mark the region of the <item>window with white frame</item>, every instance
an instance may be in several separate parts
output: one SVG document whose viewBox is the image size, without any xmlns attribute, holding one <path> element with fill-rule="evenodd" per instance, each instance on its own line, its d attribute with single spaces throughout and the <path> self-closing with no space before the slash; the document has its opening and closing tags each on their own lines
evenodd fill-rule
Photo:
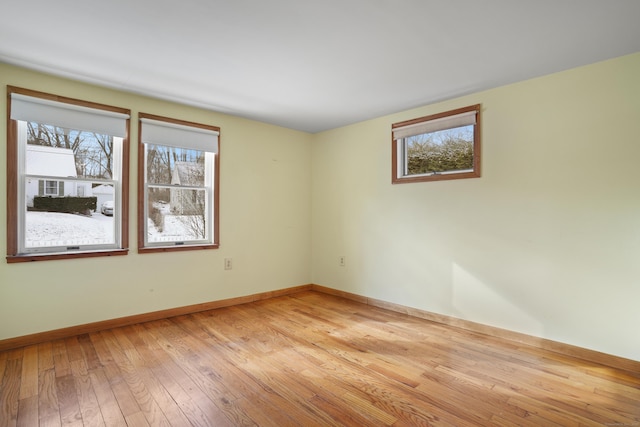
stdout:
<svg viewBox="0 0 640 427">
<path fill-rule="evenodd" d="M 392 129 L 393 136 L 392 169 L 392 183 L 398 183 L 473 178 L 480 176 L 481 135 L 480 130 L 480 105 L 474 105 L 454 110 L 393 124 Z"/>
<path fill-rule="evenodd" d="M 218 127 L 158 116 L 144 113 L 139 113 L 139 207 L 139 253 L 162 251 L 218 248 L 219 137 L 220 131 Z"/>
<path fill-rule="evenodd" d="M 53 196 L 64 196 L 64 181 L 48 180 L 39 180 L 39 190 L 41 187 L 40 195 Z"/>
<path fill-rule="evenodd" d="M 127 184 L 129 110 L 9 86 L 9 122 L 7 152 L 9 182 L 16 184 L 8 186 L 8 231 L 7 236 L 8 262 L 13 262 L 75 257 L 125 254 L 128 246 L 126 197 Z M 101 205 L 105 203 L 114 205 L 113 215 L 106 216 L 101 213 Z"/>
</svg>

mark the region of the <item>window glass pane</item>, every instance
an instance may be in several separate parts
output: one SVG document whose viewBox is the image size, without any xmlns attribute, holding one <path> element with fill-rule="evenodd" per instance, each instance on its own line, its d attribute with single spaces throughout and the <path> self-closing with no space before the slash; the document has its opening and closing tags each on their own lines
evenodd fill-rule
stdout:
<svg viewBox="0 0 640 427">
<path fill-rule="evenodd" d="M 79 250 L 85 247 L 112 246 L 117 244 L 115 218 L 119 217 L 116 212 L 116 181 L 112 180 L 114 169 L 120 160 L 114 151 L 114 137 L 76 129 L 70 129 L 33 122 L 23 122 L 26 129 L 26 142 L 24 154 L 24 165 L 23 188 L 26 204 L 24 212 L 24 234 L 21 246 L 23 250 L 36 252 L 45 251 L 49 248 L 54 251 L 56 247 L 64 248 L 75 247 Z"/>
<path fill-rule="evenodd" d="M 201 240 L 206 239 L 208 226 L 207 199 L 206 191 L 202 189 L 160 188 L 149 186 L 148 195 L 147 239 L 149 243 L 165 243 Z"/>
<path fill-rule="evenodd" d="M 45 195 L 52 195 L 57 196 L 58 194 L 58 181 L 54 181 L 49 180 L 45 181 Z"/>
<path fill-rule="evenodd" d="M 115 229 L 113 204 L 114 196 L 113 186 L 98 182 L 79 180 L 57 181 L 49 180 L 42 180 L 28 177 L 25 181 L 25 193 L 27 197 L 27 204 L 24 218 L 25 224 L 24 249 L 34 249 L 52 247 L 64 247 L 90 245 L 115 245 Z M 49 183 L 56 184 L 54 195 L 44 194 L 38 195 L 39 188 L 46 187 L 49 192 Z M 92 194 L 90 197 L 80 196 L 80 194 Z M 65 195 L 60 196 L 59 191 Z"/>
<path fill-rule="evenodd" d="M 451 129 L 443 130 L 409 137 L 405 138 L 406 160 L 406 170 L 405 175 L 414 175 L 431 173 L 456 172 L 468 170 L 473 170 L 474 125 L 470 125 Z"/>
<path fill-rule="evenodd" d="M 146 146 L 147 151 L 146 164 L 147 183 L 152 184 L 167 184 L 185 186 L 196 186 L 200 187 L 204 186 L 204 168 L 205 152 L 196 150 L 158 145 L 148 144 Z"/>
<path fill-rule="evenodd" d="M 32 122 L 27 122 L 27 138 L 26 173 L 33 175 L 43 175 L 65 177 L 79 177 L 111 179 L 113 177 L 114 153 L 113 137 L 86 131 L 64 128 Z"/>
</svg>

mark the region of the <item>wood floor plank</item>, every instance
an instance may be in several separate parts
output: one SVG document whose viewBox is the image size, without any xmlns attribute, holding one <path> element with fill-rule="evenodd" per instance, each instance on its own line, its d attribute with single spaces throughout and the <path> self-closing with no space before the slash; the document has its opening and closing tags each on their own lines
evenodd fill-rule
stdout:
<svg viewBox="0 0 640 427">
<path fill-rule="evenodd" d="M 53 357 L 53 349 L 52 342 L 39 343 L 37 352 L 38 356 L 38 371 L 42 372 L 55 369 Z"/>
<path fill-rule="evenodd" d="M 44 417 L 40 417 L 39 422 L 37 425 L 40 427 L 58 427 L 62 426 L 59 416 L 48 416 Z"/>
<path fill-rule="evenodd" d="M 101 426 L 105 425 L 97 398 L 90 378 L 85 359 L 79 359 L 70 362 L 72 374 L 74 378 L 77 397 L 83 422 L 84 425 Z"/>
<path fill-rule="evenodd" d="M 21 398 L 19 401 L 18 413 L 16 425 L 19 427 L 30 427 L 38 425 L 39 421 L 38 404 L 38 397 L 36 392 L 36 394 L 25 398 Z"/>
<path fill-rule="evenodd" d="M 19 402 L 19 391 L 22 369 L 22 362 L 21 358 L 7 358 L 5 361 L 4 375 L 0 384 L 0 427 L 5 427 L 15 426 L 17 422 L 17 418 Z"/>
<path fill-rule="evenodd" d="M 320 346 L 317 340 L 314 347 L 319 347 L 324 350 L 328 354 L 333 354 L 334 358 L 341 363 L 348 361 L 354 366 L 362 366 L 366 365 L 368 359 L 363 359 L 369 356 L 379 358 L 372 353 L 366 354 L 361 347 L 346 344 L 342 338 L 338 338 L 335 342 L 329 339 L 330 344 Z M 436 425 L 443 424 L 437 417 L 438 409 L 431 407 L 429 412 L 425 412 L 408 405 L 402 400 L 397 400 L 390 407 L 390 411 L 398 413 L 403 418 L 400 420 L 395 420 L 394 423 L 398 423 L 409 422 L 415 425 L 425 424 Z M 343 394 L 350 396 L 356 393 L 363 393 L 362 387 L 366 387 L 368 383 L 376 382 L 377 378 L 368 378 L 366 370 L 352 374 L 358 378 L 362 378 L 362 382 L 349 380 L 345 383 L 356 384 L 360 384 L 361 388 L 353 387 Z M 324 360 L 325 368 L 328 358 L 320 353 L 317 353 L 317 357 L 306 351 L 304 359 L 314 360 Z M 338 388 L 335 384 L 339 382 L 341 378 L 349 378 L 343 372 L 338 375 L 332 376 L 331 380 L 333 384 L 332 389 L 334 390 Z M 340 325 L 334 324 L 329 327 L 334 330 L 330 332 L 331 337 L 336 337 L 336 329 Z M 341 406 L 346 406 L 353 409 L 358 407 L 349 404 L 343 401 Z M 455 425 L 465 425 L 462 420 L 456 418 Z M 371 396 L 375 402 L 375 393 L 370 393 L 369 398 Z M 318 316 L 313 315 L 310 317 L 320 320 Z M 331 373 L 334 369 L 334 367 L 326 370 Z M 422 401 L 424 407 L 430 406 Z M 394 390 L 395 393 L 402 393 L 402 391 Z M 305 315 L 300 310 L 298 314 Z M 379 404 L 385 406 L 383 402 Z"/>
<path fill-rule="evenodd" d="M 118 341 L 124 344 L 125 340 L 129 341 L 131 346 L 124 352 L 145 385 L 151 395 L 161 409 L 169 425 L 189 425 L 189 421 L 180 409 L 180 408 L 159 380 L 154 374 L 152 370 L 153 365 L 157 363 L 155 353 L 151 351 L 145 352 L 145 348 L 143 342 L 138 336 L 140 332 L 140 325 L 127 328 L 132 330 L 127 334 L 117 334 Z M 136 342 L 139 344 L 132 344 Z"/>
<path fill-rule="evenodd" d="M 92 370 L 100 374 L 95 376 L 96 380 L 106 378 L 108 384 L 100 384 L 101 387 L 108 387 L 116 401 L 122 416 L 126 418 L 130 415 L 141 412 L 141 411 L 132 393 L 125 381 L 124 376 L 116 362 L 114 360 L 108 344 L 109 338 L 111 331 L 102 331 L 93 340 L 94 346 L 102 364 L 102 368 Z M 108 399 L 109 395 L 103 394 L 104 398 Z M 115 411 L 111 410 L 112 413 L 115 417 Z"/>
<path fill-rule="evenodd" d="M 164 335 L 176 344 L 168 351 L 175 359 L 180 361 L 186 374 L 198 385 L 213 402 L 219 405 L 220 409 L 226 406 L 225 402 L 230 402 L 235 400 L 239 397 L 231 390 L 222 381 L 218 381 L 219 376 L 215 370 L 216 360 L 216 355 L 209 351 L 206 345 L 201 341 L 194 338 L 188 334 L 182 334 L 183 331 L 176 324 L 168 324 L 163 330 Z"/>
<path fill-rule="evenodd" d="M 182 411 L 192 424 L 205 426 L 214 425 L 232 425 L 230 421 L 203 390 L 202 391 L 187 373 L 182 366 L 185 360 L 184 355 L 179 353 L 174 346 L 181 345 L 178 340 L 173 342 L 167 339 L 163 332 L 165 328 L 171 328 L 171 322 L 166 321 L 159 321 L 155 327 L 150 327 L 148 331 L 153 340 L 157 343 L 156 352 L 161 358 L 158 362 L 162 364 L 162 372 L 155 370 L 156 374 L 167 390 L 181 407 Z"/>
<path fill-rule="evenodd" d="M 113 426 L 115 427 L 126 426 L 126 421 L 119 406 L 111 385 L 102 367 L 98 369 L 93 369 L 89 374 L 90 380 L 100 408 L 100 411 L 106 426 Z"/>
<path fill-rule="evenodd" d="M 1 385 L 4 377 L 4 373 L 6 368 L 7 363 L 7 359 L 5 358 L 0 358 L 0 383 Z M 0 353 L 0 356 L 2 356 L 2 353 Z"/>
<path fill-rule="evenodd" d="M 82 350 L 79 340 L 79 336 L 75 336 L 70 338 L 66 338 L 64 341 L 66 347 L 67 359 L 71 362 L 83 359 L 85 359 L 85 356 Z"/>
<path fill-rule="evenodd" d="M 0 426 L 208 426 L 458 426 L 567 426 L 640 425 L 640 372 L 625 371 L 510 341 L 449 326 L 314 291 L 304 292 L 73 337 L 0 352 Z"/>
<path fill-rule="evenodd" d="M 85 334 L 78 336 L 78 342 L 82 350 L 83 358 L 88 370 L 96 369 L 102 367 L 101 363 L 89 334 Z"/>
<path fill-rule="evenodd" d="M 258 342 L 259 333 L 254 340 L 247 336 L 243 336 L 243 345 L 238 345 L 232 340 L 222 341 L 219 348 L 224 354 L 229 363 L 244 371 L 249 377 L 274 399 L 276 399 L 280 408 L 303 425 L 317 425 L 320 419 L 326 425 L 335 425 L 328 415 L 308 402 L 316 394 L 311 384 L 300 382 L 298 377 L 287 372 L 284 366 L 274 366 L 266 355 L 270 352 L 264 348 L 259 351 L 255 350 L 253 346 L 262 347 Z M 224 310 L 224 315 L 216 317 L 216 330 L 223 336 L 231 336 L 235 333 L 244 331 L 247 327 L 234 309 Z"/>
<path fill-rule="evenodd" d="M 56 377 L 55 382 L 60 412 L 61 421 L 63 425 L 82 426 L 82 417 L 79 404 L 75 386 L 75 381 L 72 375 L 68 375 Z"/>
<path fill-rule="evenodd" d="M 121 343 L 117 340 L 117 335 L 121 333 L 121 330 L 114 330 L 104 334 L 105 341 L 121 374 L 122 381 L 119 382 L 119 387 L 124 393 L 126 388 L 129 396 L 134 399 L 139 411 L 132 412 L 133 414 L 142 413 L 148 422 L 152 425 L 164 426 L 169 424 L 161 409 L 143 382 L 139 373 L 126 356 L 125 351 L 122 347 Z M 128 421 L 130 414 L 126 412 L 125 417 Z"/>
<path fill-rule="evenodd" d="M 40 423 L 50 425 L 60 425 L 61 421 L 60 414 L 60 407 L 57 396 L 56 381 L 55 371 L 52 365 L 48 369 L 40 371 L 38 379 L 38 403 Z"/>
<path fill-rule="evenodd" d="M 63 377 L 71 374 L 70 365 L 68 357 L 66 344 L 64 340 L 56 340 L 52 342 L 52 353 L 55 372 L 57 377 Z"/>
<path fill-rule="evenodd" d="M 38 409 L 39 417 L 38 424 L 42 427 L 56 427 L 61 426 L 61 422 L 58 399 L 57 401 L 55 368 L 53 354 L 53 346 L 51 341 L 38 344 Z"/>
<path fill-rule="evenodd" d="M 22 369 L 19 400 L 37 396 L 38 390 L 38 351 L 37 344 L 24 348 L 24 353 L 22 361 Z"/>
<path fill-rule="evenodd" d="M 146 416 L 141 412 L 137 412 L 126 417 L 127 426 L 132 427 L 149 427 L 150 425 L 147 420 Z"/>
</svg>

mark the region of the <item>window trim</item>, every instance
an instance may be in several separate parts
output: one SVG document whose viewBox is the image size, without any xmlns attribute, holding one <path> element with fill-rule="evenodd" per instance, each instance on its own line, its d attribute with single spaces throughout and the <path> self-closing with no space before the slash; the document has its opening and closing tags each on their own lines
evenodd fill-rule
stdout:
<svg viewBox="0 0 640 427">
<path fill-rule="evenodd" d="M 60 183 L 65 181 L 46 179 L 42 179 L 43 183 L 43 194 L 41 195 L 47 196 L 51 196 L 55 197 L 60 195 Z M 49 187 L 49 183 L 53 183 L 55 186 L 55 192 L 49 192 L 50 188 Z"/>
<path fill-rule="evenodd" d="M 138 253 L 142 254 L 149 253 L 184 251 L 215 249 L 219 248 L 219 207 L 220 153 L 221 149 L 220 138 L 220 128 L 215 126 L 198 123 L 140 112 L 138 114 L 138 199 L 137 203 L 138 213 Z M 213 229 L 211 244 L 197 244 L 166 246 L 145 246 L 145 239 L 147 213 L 145 207 L 145 177 L 146 173 L 145 166 L 145 145 L 142 137 L 144 119 L 164 122 L 182 127 L 188 127 L 201 129 L 218 133 L 218 145 L 213 162 L 213 173 L 212 200 L 213 205 L 212 210 L 212 223 Z"/>
<path fill-rule="evenodd" d="M 392 124 L 392 130 L 391 134 L 392 144 L 392 184 L 436 181 L 460 179 L 477 178 L 481 176 L 481 104 L 473 105 L 426 116 Z M 470 112 L 475 112 L 475 116 L 473 151 L 473 171 L 463 172 L 453 172 L 437 173 L 425 175 L 417 175 L 401 176 L 402 172 L 400 166 L 400 161 L 404 161 L 404 154 L 401 153 L 403 144 L 403 138 L 395 139 L 393 132 L 398 129 L 427 122 L 441 120 L 445 118 Z"/>
<path fill-rule="evenodd" d="M 83 252 L 49 253 L 35 254 L 31 253 L 25 254 L 18 253 L 19 243 L 19 210 L 21 206 L 18 202 L 20 180 L 18 162 L 18 121 L 11 119 L 12 94 L 16 94 L 69 105 L 106 111 L 130 116 L 131 112 L 127 109 L 28 89 L 8 85 L 6 98 L 7 112 L 7 252 L 6 261 L 10 263 L 52 260 L 124 255 L 128 254 L 129 206 L 129 144 L 130 118 L 125 119 L 125 132 L 122 138 L 121 215 L 120 248 L 112 249 L 100 249 Z"/>
</svg>

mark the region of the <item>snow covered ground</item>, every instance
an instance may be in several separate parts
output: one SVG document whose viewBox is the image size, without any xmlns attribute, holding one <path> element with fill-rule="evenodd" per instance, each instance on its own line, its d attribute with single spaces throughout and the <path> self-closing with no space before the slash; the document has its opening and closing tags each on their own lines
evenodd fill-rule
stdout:
<svg viewBox="0 0 640 427">
<path fill-rule="evenodd" d="M 115 242 L 113 217 L 108 217 L 98 213 L 94 213 L 90 216 L 51 212 L 27 212 L 25 216 L 26 220 L 26 246 L 31 248 L 55 246 L 67 246 L 105 244 L 111 244 Z"/>
<path fill-rule="evenodd" d="M 114 223 L 114 218 L 97 212 L 89 216 L 73 214 L 50 212 L 36 212 L 30 211 L 25 214 L 26 222 L 26 248 L 35 248 L 61 246 L 94 245 L 112 244 L 115 242 Z M 196 237 L 187 225 L 189 220 L 189 216 L 165 215 L 163 232 L 159 232 L 149 218 L 148 223 L 148 242 L 171 242 L 193 240 L 203 237 Z"/>
<path fill-rule="evenodd" d="M 147 219 L 148 239 L 149 242 L 171 242 L 193 240 L 198 239 L 203 237 L 196 237 L 189 229 L 187 225 L 189 217 L 188 216 L 172 215 L 164 215 L 164 227 L 162 233 L 158 231 L 153 221 L 149 218 Z"/>
<path fill-rule="evenodd" d="M 198 217 L 194 217 L 187 215 L 172 215 L 170 205 L 165 202 L 154 202 L 153 206 L 163 214 L 163 223 L 162 232 L 160 232 L 152 220 L 147 217 L 147 230 L 148 234 L 147 239 L 149 243 L 176 242 L 202 239 L 204 236 L 197 236 L 189 226 L 190 223 L 198 221 Z"/>
</svg>

